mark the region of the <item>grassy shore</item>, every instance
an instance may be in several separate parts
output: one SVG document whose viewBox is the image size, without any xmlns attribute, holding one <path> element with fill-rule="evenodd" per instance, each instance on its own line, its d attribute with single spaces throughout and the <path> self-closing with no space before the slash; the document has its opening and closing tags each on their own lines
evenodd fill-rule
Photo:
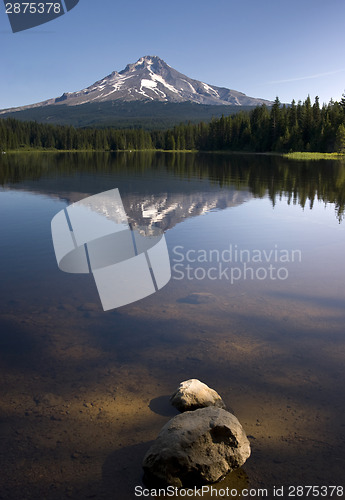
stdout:
<svg viewBox="0 0 345 500">
<path fill-rule="evenodd" d="M 323 159 L 330 160 L 345 160 L 345 154 L 335 153 L 329 153 L 307 152 L 293 152 L 291 153 L 283 154 L 283 158 L 284 157 L 295 160 L 319 160 Z"/>
</svg>

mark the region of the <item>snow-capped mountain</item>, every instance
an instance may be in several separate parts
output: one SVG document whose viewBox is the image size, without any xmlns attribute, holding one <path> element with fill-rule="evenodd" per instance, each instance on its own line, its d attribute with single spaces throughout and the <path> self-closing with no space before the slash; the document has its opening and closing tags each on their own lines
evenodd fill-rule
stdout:
<svg viewBox="0 0 345 500">
<path fill-rule="evenodd" d="M 135 64 L 129 64 L 120 72 L 114 72 L 90 86 L 80 91 L 68 93 L 64 93 L 61 97 L 51 99 L 31 105 L 11 109 L 11 112 L 37 107 L 62 104 L 70 106 L 109 101 L 129 102 L 134 101 L 155 101 L 176 103 L 181 102 L 188 102 L 211 105 L 254 106 L 262 104 L 272 105 L 271 101 L 250 97 L 237 91 L 210 85 L 190 78 L 175 70 L 157 56 L 146 56 L 141 58 Z M 10 110 L 2 110 L 1 114 Z"/>
</svg>

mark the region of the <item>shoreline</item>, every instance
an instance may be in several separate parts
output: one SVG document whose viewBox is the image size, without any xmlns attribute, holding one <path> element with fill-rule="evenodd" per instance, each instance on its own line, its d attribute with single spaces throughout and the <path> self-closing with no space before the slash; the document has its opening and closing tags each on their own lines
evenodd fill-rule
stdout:
<svg viewBox="0 0 345 500">
<path fill-rule="evenodd" d="M 77 150 L 73 149 L 69 150 L 47 149 L 39 149 L 29 148 L 31 149 L 19 150 L 13 150 L 3 151 L 2 154 L 41 153 L 109 153 L 111 154 L 116 153 L 174 153 L 183 154 L 187 153 L 200 154 L 217 154 L 240 155 L 254 155 L 277 156 L 289 159 L 296 160 L 345 160 L 345 154 L 333 152 L 334 153 L 308 152 L 298 152 L 284 153 L 274 152 L 236 151 L 232 151 L 228 150 L 224 151 L 182 150 L 147 149 L 136 149 L 114 150 Z"/>
</svg>

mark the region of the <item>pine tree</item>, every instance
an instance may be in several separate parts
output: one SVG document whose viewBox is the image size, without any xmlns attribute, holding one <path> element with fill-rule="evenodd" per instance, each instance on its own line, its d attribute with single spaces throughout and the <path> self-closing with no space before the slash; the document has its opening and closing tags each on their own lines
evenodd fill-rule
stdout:
<svg viewBox="0 0 345 500">
<path fill-rule="evenodd" d="M 345 114 L 345 93 L 343 93 L 342 96 L 340 103 L 341 106 Z"/>
<path fill-rule="evenodd" d="M 340 124 L 337 131 L 336 138 L 335 146 L 338 153 L 345 154 L 345 126 L 344 124 Z"/>
<path fill-rule="evenodd" d="M 273 105 L 271 109 L 270 118 L 270 132 L 271 138 L 270 136 L 271 142 L 270 147 L 271 149 L 275 149 L 275 142 L 277 141 L 281 134 L 280 124 L 281 116 L 281 111 L 280 109 L 281 105 L 280 101 L 278 97 L 276 97 L 276 98 Z"/>
</svg>

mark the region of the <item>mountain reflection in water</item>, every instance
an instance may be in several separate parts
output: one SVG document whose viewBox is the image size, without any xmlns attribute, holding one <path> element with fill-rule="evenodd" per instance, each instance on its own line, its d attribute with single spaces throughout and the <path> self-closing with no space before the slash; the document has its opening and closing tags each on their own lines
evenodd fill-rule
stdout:
<svg viewBox="0 0 345 500">
<path fill-rule="evenodd" d="M 83 198 L 115 187 L 119 188 L 127 212 L 133 216 L 132 222 L 141 225 L 157 225 L 166 231 L 185 218 L 196 216 L 211 210 L 219 210 L 242 203 L 253 197 L 268 197 L 274 206 L 279 198 L 286 197 L 288 203 L 312 206 L 316 200 L 334 204 L 336 215 L 339 221 L 343 220 L 345 205 L 345 163 L 338 161 L 292 161 L 279 156 L 197 154 L 173 153 L 128 152 L 124 153 L 64 153 L 3 155 L 0 159 L 0 184 L 16 189 L 40 192 L 65 200 L 70 204 Z M 81 184 L 80 177 L 81 173 L 84 179 Z"/>
</svg>

